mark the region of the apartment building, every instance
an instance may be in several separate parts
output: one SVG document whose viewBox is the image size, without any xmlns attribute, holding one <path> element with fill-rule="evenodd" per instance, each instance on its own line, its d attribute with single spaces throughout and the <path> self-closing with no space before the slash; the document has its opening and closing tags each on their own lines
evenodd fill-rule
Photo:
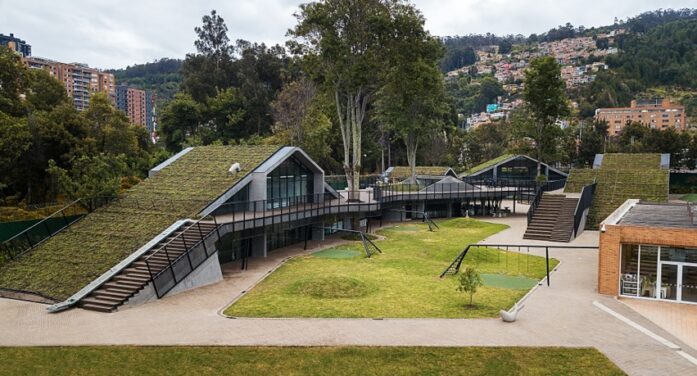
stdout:
<svg viewBox="0 0 697 376">
<path fill-rule="evenodd" d="M 24 41 L 14 36 L 14 34 L 10 33 L 9 36 L 0 33 L 0 45 L 4 46 L 15 52 L 19 54 L 23 57 L 31 56 L 31 46 Z"/>
<path fill-rule="evenodd" d="M 75 63 L 63 63 L 39 57 L 27 56 L 22 60 L 29 68 L 46 70 L 65 86 L 68 96 L 73 99 L 75 107 L 80 111 L 86 109 L 89 105 L 90 94 L 101 92 L 105 93 L 114 101 L 116 94 L 115 78 L 112 74 L 103 72 L 95 68 L 91 68 L 85 64 Z"/>
<path fill-rule="evenodd" d="M 148 133 L 152 135 L 157 130 L 156 107 L 156 92 L 142 90 L 124 85 L 116 85 L 116 102 L 117 108 L 123 111 L 128 117 L 130 123 L 137 125 L 146 127 Z"/>
<path fill-rule="evenodd" d="M 634 122 L 643 124 L 654 129 L 665 129 L 672 128 L 678 130 L 686 130 L 686 122 L 685 107 L 672 104 L 669 99 L 661 99 L 663 100 L 641 101 L 633 100 L 630 107 L 610 108 L 600 108 L 596 110 L 595 118 L 600 121 L 605 121 L 609 124 L 608 132 L 610 136 L 618 135 L 627 124 Z"/>
</svg>

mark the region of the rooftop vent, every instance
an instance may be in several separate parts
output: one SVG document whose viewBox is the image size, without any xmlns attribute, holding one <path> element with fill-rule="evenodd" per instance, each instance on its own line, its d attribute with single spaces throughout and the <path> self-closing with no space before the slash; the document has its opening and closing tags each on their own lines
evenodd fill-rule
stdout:
<svg viewBox="0 0 697 376">
<path fill-rule="evenodd" d="M 241 170 L 241 165 L 237 162 L 236 162 L 232 164 L 228 171 L 228 175 L 234 175 L 240 172 Z"/>
</svg>

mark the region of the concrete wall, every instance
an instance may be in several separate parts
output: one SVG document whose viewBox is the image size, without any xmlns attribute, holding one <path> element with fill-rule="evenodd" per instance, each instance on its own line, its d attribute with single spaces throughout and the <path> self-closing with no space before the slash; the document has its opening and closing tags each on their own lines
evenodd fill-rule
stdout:
<svg viewBox="0 0 697 376">
<path fill-rule="evenodd" d="M 598 274 L 598 293 L 617 296 L 619 292 L 620 264 L 621 244 L 637 244 L 680 247 L 697 248 L 697 231 L 693 229 L 681 228 L 666 228 L 619 225 L 606 225 L 604 231 L 600 233 Z"/>
<path fill-rule="evenodd" d="M 222 281 L 223 279 L 222 271 L 220 265 L 217 251 L 211 256 L 166 294 L 165 297 L 193 289 L 212 284 Z"/>
</svg>

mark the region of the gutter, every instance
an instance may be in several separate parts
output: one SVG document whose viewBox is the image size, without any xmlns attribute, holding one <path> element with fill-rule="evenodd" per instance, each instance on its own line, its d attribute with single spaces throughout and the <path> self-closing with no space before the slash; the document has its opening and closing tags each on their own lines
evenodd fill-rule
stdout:
<svg viewBox="0 0 697 376">
<path fill-rule="evenodd" d="M 143 246 L 113 267 L 91 282 L 86 286 L 64 301 L 50 306 L 47 309 L 49 313 L 56 313 L 70 308 L 76 304 L 95 290 L 108 281 L 139 258 L 153 247 L 159 242 L 167 237 L 185 223 L 192 220 L 188 219 L 176 221 L 165 230 L 148 242 Z"/>
</svg>

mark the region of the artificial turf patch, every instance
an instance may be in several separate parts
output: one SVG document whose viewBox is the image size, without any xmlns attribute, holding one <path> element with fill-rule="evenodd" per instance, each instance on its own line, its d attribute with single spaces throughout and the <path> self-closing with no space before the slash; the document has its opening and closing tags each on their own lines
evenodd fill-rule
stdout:
<svg viewBox="0 0 697 376">
<path fill-rule="evenodd" d="M 485 286 L 510 289 L 529 289 L 535 286 L 538 282 L 537 280 L 522 276 L 514 276 L 502 274 L 481 274 L 482 279 Z"/>
<path fill-rule="evenodd" d="M 340 247 L 332 248 L 320 251 L 313 253 L 313 257 L 332 259 L 349 259 L 354 258 L 361 257 L 366 253 L 354 248 L 348 247 Z"/>
</svg>

